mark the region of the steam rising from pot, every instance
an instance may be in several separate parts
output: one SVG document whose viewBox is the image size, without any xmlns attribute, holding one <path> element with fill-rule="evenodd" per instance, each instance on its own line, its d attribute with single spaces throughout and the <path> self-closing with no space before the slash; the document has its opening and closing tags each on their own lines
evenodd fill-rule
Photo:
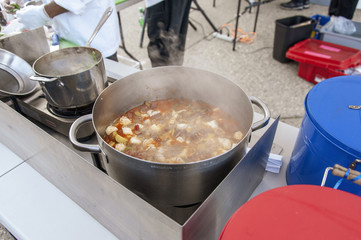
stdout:
<svg viewBox="0 0 361 240">
<path fill-rule="evenodd" d="M 158 22 L 158 26 L 160 30 L 158 38 L 151 40 L 148 47 L 148 55 L 151 60 L 152 67 L 167 66 L 180 66 L 183 64 L 184 54 L 184 49 L 181 38 L 175 34 L 174 30 L 170 29 L 169 31 L 164 30 L 164 23 Z"/>
</svg>

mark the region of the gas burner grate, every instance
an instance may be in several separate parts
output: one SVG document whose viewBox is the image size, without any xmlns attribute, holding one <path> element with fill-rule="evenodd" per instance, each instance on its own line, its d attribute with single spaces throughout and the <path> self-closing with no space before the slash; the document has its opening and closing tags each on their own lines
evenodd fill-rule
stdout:
<svg viewBox="0 0 361 240">
<path fill-rule="evenodd" d="M 77 118 L 84 115 L 89 114 L 93 111 L 92 110 L 94 103 L 82 107 L 70 108 L 61 108 L 53 106 L 48 103 L 47 106 L 48 111 L 56 116 L 64 118 Z"/>
</svg>

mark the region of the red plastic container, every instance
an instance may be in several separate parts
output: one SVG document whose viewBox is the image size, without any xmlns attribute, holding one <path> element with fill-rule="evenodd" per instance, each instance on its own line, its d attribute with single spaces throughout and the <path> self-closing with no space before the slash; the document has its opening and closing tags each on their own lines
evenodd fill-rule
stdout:
<svg viewBox="0 0 361 240">
<path fill-rule="evenodd" d="M 298 76 L 312 83 L 316 84 L 323 80 L 333 77 L 346 75 L 343 70 L 360 65 L 361 61 L 361 52 L 360 50 L 347 47 L 315 39 L 307 39 L 296 44 L 289 49 L 286 54 L 286 57 L 299 62 L 299 67 Z"/>
</svg>

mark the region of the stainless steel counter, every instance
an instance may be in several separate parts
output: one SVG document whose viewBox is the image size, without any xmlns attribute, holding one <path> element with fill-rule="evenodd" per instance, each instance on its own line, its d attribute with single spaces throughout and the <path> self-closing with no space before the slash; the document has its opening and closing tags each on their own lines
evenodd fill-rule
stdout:
<svg viewBox="0 0 361 240">
<path fill-rule="evenodd" d="M 0 101 L 0 151 L 3 156 L 0 161 L 0 221 L 6 227 L 19 239 L 50 239 L 81 239 L 160 239 L 185 239 L 185 234 L 180 225 L 159 211 L 94 167 L 86 155 L 81 156 L 69 146 L 64 146 L 68 142 L 60 135 L 52 134 L 40 128 L 5 104 Z M 275 135 L 274 143 L 282 147 L 283 165 L 280 174 L 266 173 L 251 197 L 273 188 L 286 185 L 285 172 L 299 129 L 280 122 Z M 263 136 L 266 128 L 252 133 L 256 136 Z M 112 66 L 118 69 L 118 65 L 113 62 L 108 62 L 108 70 Z M 113 73 L 115 77 L 125 73 Z"/>
</svg>

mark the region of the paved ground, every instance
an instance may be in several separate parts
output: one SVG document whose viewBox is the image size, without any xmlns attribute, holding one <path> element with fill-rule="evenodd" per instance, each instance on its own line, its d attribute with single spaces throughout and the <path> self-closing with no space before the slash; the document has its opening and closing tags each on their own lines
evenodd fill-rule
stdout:
<svg viewBox="0 0 361 240">
<path fill-rule="evenodd" d="M 298 66 L 297 62 L 281 63 L 272 58 L 275 27 L 275 20 L 296 15 L 311 16 L 316 14 L 327 15 L 328 6 L 311 4 L 310 9 L 299 11 L 289 11 L 280 9 L 279 4 L 285 1 L 275 0 L 269 3 L 261 5 L 256 31 L 257 33 L 255 40 L 251 44 L 237 43 L 235 52 L 232 49 L 233 43 L 212 37 L 213 30 L 199 11 L 193 10 L 190 14 L 190 20 L 197 27 L 196 31 L 190 27 L 188 33 L 184 66 L 189 66 L 208 70 L 224 76 L 238 84 L 248 95 L 260 98 L 269 108 L 273 117 L 280 115 L 282 121 L 299 128 L 304 114 L 304 108 L 303 104 L 305 96 L 314 85 L 297 76 Z M 128 51 L 141 61 L 144 69 L 150 68 L 150 64 L 146 49 L 147 39 L 143 41 L 143 48 L 139 47 L 141 30 L 138 21 L 138 8 L 145 5 L 141 2 L 121 12 L 124 32 L 125 45 Z M 213 0 L 197 0 L 201 6 L 216 27 L 220 28 L 223 24 L 235 24 L 236 11 L 238 1 L 216 0 L 216 7 L 213 7 Z M 250 13 L 245 13 L 240 17 L 239 26 L 244 32 L 253 32 L 256 13 L 256 8 Z M 353 21 L 361 21 L 361 10 L 357 10 L 354 17 Z M 241 13 L 248 4 L 243 0 L 241 6 Z M 120 55 L 125 56 L 124 51 L 120 50 Z"/>
<path fill-rule="evenodd" d="M 13 236 L 1 225 L 0 226 L 0 240 L 14 240 Z"/>
<path fill-rule="evenodd" d="M 224 76 L 238 84 L 248 95 L 260 98 L 269 108 L 273 117 L 280 115 L 282 121 L 299 128 L 304 114 L 304 108 L 303 104 L 305 96 L 314 85 L 302 79 L 297 76 L 298 64 L 294 62 L 282 64 L 272 58 L 275 27 L 275 20 L 296 15 L 311 16 L 316 14 L 327 15 L 327 7 L 325 6 L 311 4 L 310 9 L 299 11 L 292 11 L 280 10 L 279 5 L 283 0 L 275 0 L 261 6 L 256 30 L 257 34 L 252 44 L 237 43 L 235 52 L 232 48 L 232 43 L 212 36 L 213 30 L 199 11 L 193 10 L 190 15 L 190 19 L 197 29 L 196 31 L 190 27 L 188 33 L 184 66 L 189 66 L 208 70 Z M 147 40 L 145 36 L 143 48 L 139 48 L 141 31 L 138 21 L 138 8 L 143 7 L 145 3 L 141 2 L 121 11 L 121 15 L 126 49 L 141 62 L 144 69 L 151 68 L 146 48 Z M 235 24 L 237 0 L 217 0 L 214 8 L 212 0 L 197 0 L 201 6 L 216 27 L 220 28 L 223 24 Z M 254 8 L 251 13 L 245 13 L 240 17 L 239 26 L 244 32 L 253 32 L 256 12 Z M 0 239 L 8 240 L 13 239 L 8 232 L 0 226 Z M 119 52 L 122 62 L 131 65 L 135 63 L 122 58 L 127 56 L 121 48 Z M 361 23 L 361 10 L 357 10 L 353 20 Z M 241 13 L 247 5 L 246 1 L 242 1 Z"/>
</svg>

